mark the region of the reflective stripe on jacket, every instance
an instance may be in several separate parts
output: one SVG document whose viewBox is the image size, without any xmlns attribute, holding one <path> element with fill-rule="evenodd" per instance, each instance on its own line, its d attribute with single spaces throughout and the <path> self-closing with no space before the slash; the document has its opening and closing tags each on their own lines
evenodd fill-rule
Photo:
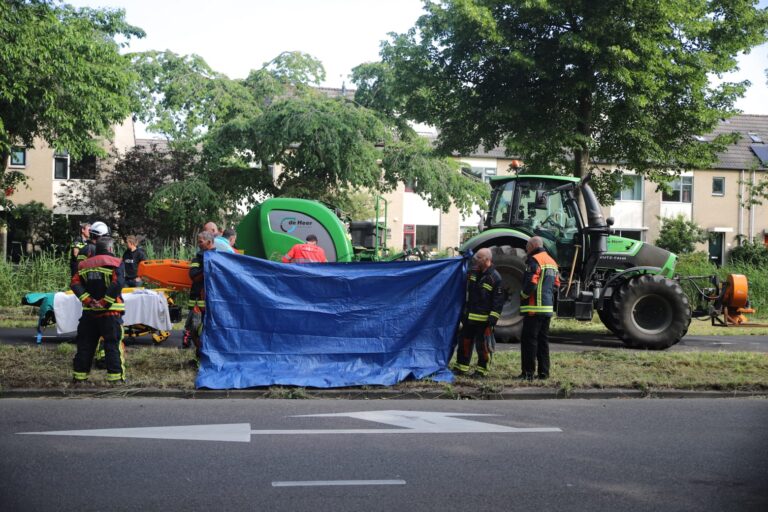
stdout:
<svg viewBox="0 0 768 512">
<path fill-rule="evenodd" d="M 521 314 L 549 316 L 553 316 L 555 294 L 560 285 L 558 265 L 544 248 L 539 248 L 527 257 L 526 269 L 523 279 L 523 284 L 521 292 L 521 303 L 520 310 Z"/>
<path fill-rule="evenodd" d="M 120 259 L 108 254 L 102 254 L 89 257 L 78 265 L 78 272 L 72 278 L 70 288 L 82 303 L 84 314 L 92 316 L 118 316 L 124 314 L 125 307 L 121 292 L 124 286 L 124 268 Z M 97 305 L 98 301 L 104 303 Z"/>
<path fill-rule="evenodd" d="M 504 293 L 502 287 L 502 282 L 500 274 L 496 271 L 495 267 L 491 266 L 483 272 L 473 270 L 468 274 L 467 295 L 467 306 L 468 320 L 479 322 L 487 322 L 489 316 L 500 317 L 505 299 Z"/>
</svg>

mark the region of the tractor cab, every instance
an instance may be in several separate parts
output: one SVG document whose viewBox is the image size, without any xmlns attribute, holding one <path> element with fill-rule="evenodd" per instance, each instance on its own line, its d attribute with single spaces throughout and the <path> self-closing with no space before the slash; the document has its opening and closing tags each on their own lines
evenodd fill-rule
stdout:
<svg viewBox="0 0 768 512">
<path fill-rule="evenodd" d="M 490 207 L 485 223 L 486 229 L 501 228 L 512 228 L 530 236 L 538 235 L 543 239 L 547 249 L 563 269 L 571 266 L 576 244 L 581 244 L 582 223 L 572 187 L 567 185 L 578 182 L 578 178 L 547 176 L 516 176 L 500 178 L 492 181 L 493 190 Z"/>
</svg>

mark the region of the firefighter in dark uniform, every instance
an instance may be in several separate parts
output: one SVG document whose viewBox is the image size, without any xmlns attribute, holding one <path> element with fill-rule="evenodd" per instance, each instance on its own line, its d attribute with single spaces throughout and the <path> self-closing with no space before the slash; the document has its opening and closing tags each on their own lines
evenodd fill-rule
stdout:
<svg viewBox="0 0 768 512">
<path fill-rule="evenodd" d="M 521 300 L 520 313 L 524 315 L 521 342 L 521 354 L 522 372 L 518 378 L 531 381 L 536 374 L 539 379 L 548 379 L 550 370 L 550 363 L 548 337 L 550 321 L 554 313 L 554 302 L 557 291 L 560 285 L 559 270 L 556 262 L 546 251 L 541 237 L 537 236 L 530 238 L 526 246 L 527 257 L 521 292 Z M 535 372 L 538 362 L 538 373 Z"/>
<path fill-rule="evenodd" d="M 474 346 L 479 357 L 475 375 L 482 376 L 488 375 L 492 354 L 488 341 L 500 316 L 505 299 L 500 275 L 492 264 L 492 255 L 490 249 L 484 248 L 478 250 L 473 259 L 473 267 L 468 276 L 466 309 L 462 320 L 463 326 L 455 363 L 452 369 L 459 374 L 466 374 L 470 368 L 470 363 Z"/>
<path fill-rule="evenodd" d="M 74 276 L 77 272 L 79 263 L 96 254 L 95 244 L 100 237 L 109 235 L 109 230 L 104 222 L 98 221 L 91 224 L 85 224 L 81 230 L 81 238 L 73 243 L 70 260 L 71 270 L 71 275 Z"/>
<path fill-rule="evenodd" d="M 192 281 L 188 302 L 189 312 L 185 327 L 189 333 L 196 350 L 193 362 L 194 366 L 199 366 L 201 354 L 201 337 L 203 329 L 203 321 L 205 310 L 205 299 L 203 266 L 204 260 L 204 253 L 215 248 L 215 235 L 207 231 L 201 231 L 197 237 L 197 243 L 199 250 L 190 265 L 189 275 Z"/>
<path fill-rule="evenodd" d="M 122 261 L 114 256 L 113 239 L 103 235 L 96 244 L 96 253 L 78 265 L 78 273 L 72 278 L 71 289 L 82 303 L 83 311 L 78 327 L 77 336 L 77 352 L 73 361 L 73 379 L 76 383 L 87 381 L 99 339 L 103 339 L 107 375 L 106 380 L 110 383 L 125 383 L 125 365 L 122 320 L 125 308 L 121 293 L 124 285 L 124 273 Z"/>
<path fill-rule="evenodd" d="M 90 223 L 82 223 L 80 230 L 80 234 L 72 243 L 70 254 L 70 263 L 71 277 L 77 273 L 77 269 L 79 262 L 87 258 L 86 252 L 83 249 L 88 245 L 90 236 L 89 229 L 90 231 Z M 83 253 L 81 258 L 81 252 Z"/>
</svg>

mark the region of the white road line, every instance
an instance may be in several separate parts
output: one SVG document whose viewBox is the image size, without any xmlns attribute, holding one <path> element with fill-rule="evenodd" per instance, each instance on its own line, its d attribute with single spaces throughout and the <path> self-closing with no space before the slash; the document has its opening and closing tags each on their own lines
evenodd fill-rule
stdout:
<svg viewBox="0 0 768 512">
<path fill-rule="evenodd" d="M 306 487 L 329 486 L 355 486 L 378 485 L 406 485 L 406 480 L 329 480 L 327 481 L 278 481 L 272 482 L 272 487 Z"/>
</svg>

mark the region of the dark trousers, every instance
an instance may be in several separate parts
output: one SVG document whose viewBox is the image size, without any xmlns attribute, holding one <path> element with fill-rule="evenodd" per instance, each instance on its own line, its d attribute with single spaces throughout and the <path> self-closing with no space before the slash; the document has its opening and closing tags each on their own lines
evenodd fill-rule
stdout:
<svg viewBox="0 0 768 512">
<path fill-rule="evenodd" d="M 196 358 L 199 362 L 201 356 L 202 340 L 202 335 L 204 327 L 204 322 L 205 309 L 198 306 L 196 306 L 189 310 L 188 316 L 185 325 L 185 329 L 189 334 L 192 341 L 195 347 Z"/>
<path fill-rule="evenodd" d="M 108 381 L 125 380 L 125 375 L 122 318 L 117 316 L 94 317 L 83 315 L 80 320 L 77 333 L 77 351 L 73 360 L 74 376 L 76 380 L 86 380 L 99 342 L 99 338 L 103 338 L 103 343 Z"/>
<path fill-rule="evenodd" d="M 548 377 L 550 368 L 549 347 L 548 339 L 551 316 L 535 315 L 524 316 L 522 333 L 521 348 L 522 373 L 527 376 L 533 376 L 536 372 L 536 363 L 538 363 L 538 376 L 543 377 Z"/>
<path fill-rule="evenodd" d="M 488 368 L 490 350 L 485 341 L 484 333 L 487 326 L 486 322 L 481 322 L 467 321 L 463 326 L 461 337 L 457 352 L 457 362 L 462 365 L 469 365 L 472 355 L 473 348 L 474 346 L 478 354 L 478 366 L 487 370 Z"/>
</svg>

